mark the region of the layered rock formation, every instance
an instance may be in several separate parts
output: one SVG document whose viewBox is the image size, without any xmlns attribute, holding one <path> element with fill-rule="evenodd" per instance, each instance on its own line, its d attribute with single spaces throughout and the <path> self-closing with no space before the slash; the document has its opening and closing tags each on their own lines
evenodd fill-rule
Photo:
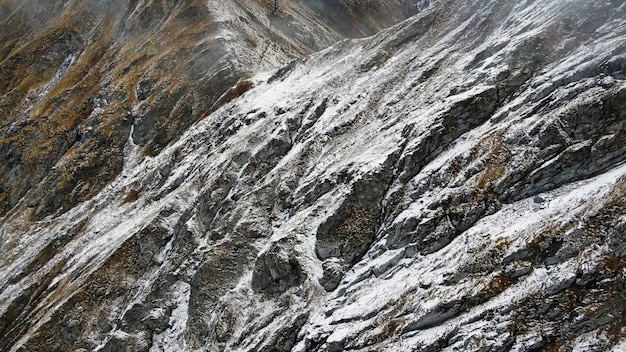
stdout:
<svg viewBox="0 0 626 352">
<path fill-rule="evenodd" d="M 266 11 L 270 2 L 120 2 L 61 2 L 38 14 L 38 2 L 1 2 L 4 23 L 2 57 L 2 176 L 3 211 L 0 254 L 0 349 L 10 351 L 341 351 L 345 350 L 432 351 L 619 351 L 626 348 L 624 325 L 626 257 L 625 240 L 626 6 L 622 1 L 396 1 L 381 13 L 381 1 L 323 1 L 283 2 L 277 13 Z M 320 52 L 312 53 L 345 36 L 366 35 L 416 12 L 414 16 L 369 38 L 345 40 Z"/>
</svg>

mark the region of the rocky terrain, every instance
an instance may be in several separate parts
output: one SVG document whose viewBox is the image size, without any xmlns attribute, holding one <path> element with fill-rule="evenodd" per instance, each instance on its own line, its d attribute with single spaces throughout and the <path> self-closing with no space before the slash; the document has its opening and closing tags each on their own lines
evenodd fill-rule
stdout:
<svg viewBox="0 0 626 352">
<path fill-rule="evenodd" d="M 364 1 L 281 1 L 275 12 L 272 1 L 164 1 L 148 0 L 68 1 L 0 0 L 0 256 L 0 351 L 626 351 L 626 22 L 624 1 L 498 0 Z"/>
</svg>

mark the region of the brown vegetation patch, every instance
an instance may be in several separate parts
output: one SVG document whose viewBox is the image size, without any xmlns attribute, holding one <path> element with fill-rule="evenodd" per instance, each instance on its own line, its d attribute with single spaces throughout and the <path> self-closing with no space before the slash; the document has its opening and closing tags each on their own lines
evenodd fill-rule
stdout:
<svg viewBox="0 0 626 352">
<path fill-rule="evenodd" d="M 624 337 L 626 330 L 626 315 L 621 315 L 621 317 L 612 324 L 607 331 L 608 336 L 610 341 L 612 345 L 615 345 L 621 341 Z"/>
<path fill-rule="evenodd" d="M 132 203 L 138 200 L 140 194 L 138 190 L 133 189 L 127 194 L 123 200 L 123 204 Z"/>
<path fill-rule="evenodd" d="M 502 274 L 499 274 L 490 280 L 482 291 L 482 293 L 485 293 L 489 295 L 496 295 L 501 293 L 509 287 L 517 283 L 519 279 L 515 278 L 510 278 Z"/>
<path fill-rule="evenodd" d="M 236 85 L 226 91 L 226 93 L 215 102 L 212 107 L 212 110 L 216 110 L 220 107 L 224 105 L 241 96 L 254 87 L 254 84 L 250 80 L 244 79 L 239 81 L 238 81 Z"/>
<path fill-rule="evenodd" d="M 510 152 L 504 144 L 501 136 L 499 136 L 490 140 L 491 148 L 485 157 L 486 168 L 478 178 L 476 182 L 477 187 L 481 189 L 489 189 L 501 178 L 505 175 L 508 163 L 510 160 Z"/>
<path fill-rule="evenodd" d="M 153 145 L 149 145 L 144 148 L 143 149 L 141 154 L 143 158 L 150 157 L 154 157 L 157 153 L 154 146 Z"/>
<path fill-rule="evenodd" d="M 600 262 L 610 271 L 616 273 L 622 273 L 626 267 L 626 262 L 621 261 L 620 259 L 614 256 L 607 256 Z"/>
</svg>

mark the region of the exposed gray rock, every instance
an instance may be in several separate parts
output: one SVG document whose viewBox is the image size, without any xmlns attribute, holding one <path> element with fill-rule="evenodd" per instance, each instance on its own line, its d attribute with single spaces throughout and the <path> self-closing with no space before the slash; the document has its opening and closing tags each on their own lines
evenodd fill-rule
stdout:
<svg viewBox="0 0 626 352">
<path fill-rule="evenodd" d="M 626 93 L 626 5 L 619 1 L 403 1 L 333 1 L 282 2 L 274 12 L 266 1 L 131 2 L 116 0 L 105 4 L 14 2 L 1 3 L 0 38 L 0 150 L 5 161 L 0 168 L 0 350 L 15 351 L 440 351 L 623 350 L 625 345 L 626 279 L 626 168 L 624 164 Z M 373 36 L 326 47 L 349 34 L 366 36 L 411 14 L 416 15 Z"/>
<path fill-rule="evenodd" d="M 294 240 L 288 238 L 284 238 L 280 240 L 272 243 L 268 249 L 260 254 L 260 256 L 256 259 L 252 276 L 251 287 L 254 291 L 263 293 L 276 294 L 284 293 L 289 288 L 303 283 L 306 277 L 301 264 L 299 263 L 296 250 L 294 247 Z"/>
<path fill-rule="evenodd" d="M 331 291 L 335 290 L 338 286 L 345 273 L 345 265 L 341 259 L 334 257 L 332 257 L 325 260 L 322 264 L 323 275 L 321 279 L 320 278 L 320 283 L 326 291 Z"/>
</svg>

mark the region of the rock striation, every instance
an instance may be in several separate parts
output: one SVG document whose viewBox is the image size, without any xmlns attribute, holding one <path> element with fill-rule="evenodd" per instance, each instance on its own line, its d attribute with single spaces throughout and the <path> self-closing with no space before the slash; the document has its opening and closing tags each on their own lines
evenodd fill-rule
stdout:
<svg viewBox="0 0 626 352">
<path fill-rule="evenodd" d="M 274 13 L 261 1 L 186 2 L 118 1 L 51 1 L 49 10 L 38 12 L 38 1 L 0 1 L 2 21 L 0 128 L 2 136 L 0 251 L 0 351 L 621 351 L 626 349 L 626 163 L 626 5 L 623 1 L 495 0 L 390 1 L 386 11 L 378 1 L 287 1 Z"/>
</svg>

